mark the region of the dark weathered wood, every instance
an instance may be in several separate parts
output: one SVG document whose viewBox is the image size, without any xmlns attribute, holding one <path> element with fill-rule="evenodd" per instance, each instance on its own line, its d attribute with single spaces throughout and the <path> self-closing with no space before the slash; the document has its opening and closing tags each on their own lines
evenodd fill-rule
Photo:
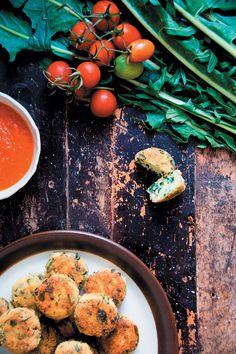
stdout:
<svg viewBox="0 0 236 354">
<path fill-rule="evenodd" d="M 38 66 L 27 63 L 18 67 L 1 62 L 0 73 L 0 91 L 10 94 L 14 98 L 18 100 L 31 114 L 40 130 L 42 147 L 42 151 L 37 172 L 25 187 L 11 198 L 4 201 L 0 201 L 0 233 L 1 247 L 25 235 L 33 233 L 40 230 L 57 229 L 62 229 L 66 228 L 66 187 L 65 132 L 65 111 L 64 98 L 58 96 L 49 96 L 46 87 L 46 83 L 42 71 Z"/>
<path fill-rule="evenodd" d="M 21 102 L 31 113 L 40 129 L 42 141 L 42 153 L 37 173 L 24 189 L 8 200 L 0 202 L 0 234 L 2 246 L 28 234 L 38 231 L 56 229 L 78 229 L 96 233 L 111 238 L 129 249 L 142 259 L 157 277 L 166 291 L 176 316 L 181 353 L 199 353 L 196 314 L 196 276 L 194 224 L 194 146 L 180 148 L 166 136 L 147 133 L 133 121 L 133 117 L 141 114 L 133 109 L 118 112 L 115 119 L 100 119 L 92 118 L 87 109 L 67 105 L 61 93 L 50 96 L 43 76 L 37 64 L 21 63 L 8 65 L 5 61 L 0 68 L 0 79 L 5 75 L 5 80 L 0 80 L 0 90 L 10 94 Z M 166 149 L 172 154 L 187 181 L 188 187 L 184 194 L 172 201 L 159 205 L 154 205 L 148 201 L 146 189 L 153 181 L 153 177 L 134 165 L 134 154 L 139 150 L 152 145 Z"/>
<path fill-rule="evenodd" d="M 236 218 L 236 173 L 235 156 L 225 151 L 216 151 L 206 150 L 197 152 L 197 163 L 196 176 L 197 180 L 196 191 L 196 210 L 197 228 L 196 232 L 197 242 L 197 263 L 198 271 L 197 275 L 198 291 L 197 301 L 199 320 L 199 330 L 203 351 L 206 354 L 216 353 L 227 354 L 234 354 L 236 351 L 236 338 L 235 334 L 236 324 L 236 304 L 235 300 L 236 278 L 236 226 L 235 222 Z"/>
</svg>

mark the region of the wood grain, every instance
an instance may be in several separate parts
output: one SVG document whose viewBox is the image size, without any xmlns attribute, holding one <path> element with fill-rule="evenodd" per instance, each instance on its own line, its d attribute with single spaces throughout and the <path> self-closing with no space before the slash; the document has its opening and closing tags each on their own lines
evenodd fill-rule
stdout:
<svg viewBox="0 0 236 354">
<path fill-rule="evenodd" d="M 199 322 L 199 331 L 202 348 L 203 353 L 208 354 L 216 353 L 225 354 L 234 354 L 236 351 L 236 303 L 235 299 L 236 281 L 236 244 L 235 240 L 236 234 L 236 207 L 235 203 L 236 199 L 236 172 L 235 157 L 229 153 L 222 151 L 205 150 L 204 152 L 197 150 L 196 165 L 196 213 L 197 227 L 196 231 L 197 243 L 196 249 L 197 259 L 197 278 L 198 290 L 197 303 Z"/>
<path fill-rule="evenodd" d="M 73 229 L 91 232 L 110 238 L 126 247 L 134 253 L 147 265 L 160 281 L 170 300 L 176 319 L 181 354 L 199 353 L 199 346 L 196 315 L 196 271 L 194 221 L 195 216 L 194 205 L 194 146 L 190 145 L 182 147 L 178 146 L 167 136 L 144 131 L 133 119 L 141 116 L 141 112 L 128 107 L 123 111 L 118 111 L 115 119 L 98 119 L 91 116 L 88 109 L 68 104 L 63 94 L 58 93 L 51 95 L 39 65 L 22 57 L 16 63 L 10 64 L 6 61 L 0 61 L 0 90 L 13 96 L 29 110 L 40 130 L 42 142 L 42 152 L 37 172 L 27 185 L 12 197 L 0 203 L 0 245 L 3 246 L 26 235 L 40 231 L 58 229 Z M 170 152 L 175 159 L 178 167 L 182 170 L 188 186 L 184 194 L 173 200 L 161 205 L 153 205 L 148 199 L 146 189 L 156 178 L 135 167 L 134 156 L 136 152 L 148 146 L 158 146 Z"/>
</svg>

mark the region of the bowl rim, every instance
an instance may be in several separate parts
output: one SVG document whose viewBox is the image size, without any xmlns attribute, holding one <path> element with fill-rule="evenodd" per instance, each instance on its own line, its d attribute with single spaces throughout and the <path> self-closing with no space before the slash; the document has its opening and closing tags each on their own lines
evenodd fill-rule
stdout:
<svg viewBox="0 0 236 354">
<path fill-rule="evenodd" d="M 36 254 L 47 251 L 76 249 L 79 247 L 79 251 L 84 251 L 91 252 L 99 256 L 104 257 L 114 263 L 126 272 L 135 282 L 140 288 L 147 300 L 152 311 L 155 322 L 158 339 L 158 354 L 178 354 L 178 341 L 175 317 L 167 296 L 159 282 L 148 267 L 134 254 L 123 246 L 109 239 L 95 234 L 82 231 L 72 230 L 54 230 L 36 233 L 29 236 L 25 236 L 6 246 L 0 250 L 0 275 L 12 266 L 16 264 L 23 259 Z"/>
<path fill-rule="evenodd" d="M 16 111 L 24 120 L 27 124 L 33 136 L 34 142 L 34 152 L 31 164 L 28 170 L 22 178 L 17 182 L 13 185 L 3 190 L 0 190 L 0 200 L 2 200 L 10 197 L 27 184 L 36 171 L 41 151 L 41 141 L 39 131 L 32 117 L 25 107 L 16 100 L 7 94 L 0 92 L 0 103 L 4 103 Z"/>
</svg>

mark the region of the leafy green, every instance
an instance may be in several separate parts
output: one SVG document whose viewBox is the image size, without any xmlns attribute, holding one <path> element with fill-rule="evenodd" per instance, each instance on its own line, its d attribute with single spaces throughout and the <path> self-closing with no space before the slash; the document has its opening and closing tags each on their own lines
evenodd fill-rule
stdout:
<svg viewBox="0 0 236 354">
<path fill-rule="evenodd" d="M 0 42 L 5 49 L 9 52 L 9 56 L 10 61 L 14 61 L 17 53 L 23 50 L 44 51 L 53 51 L 56 55 L 60 55 L 62 57 L 71 59 L 74 54 L 67 49 L 68 41 L 63 39 L 51 40 L 51 33 L 43 12 L 34 33 L 29 23 L 17 17 L 12 13 L 7 11 L 0 11 Z"/>
<path fill-rule="evenodd" d="M 165 107 L 165 111 L 156 110 L 155 112 L 146 112 L 146 119 L 140 121 L 140 118 L 138 121 L 143 124 L 146 128 L 154 130 L 158 132 L 164 132 L 168 134 L 178 143 L 184 144 L 188 143 L 191 137 L 195 137 L 201 144 L 197 145 L 201 148 L 205 148 L 210 145 L 213 148 L 226 148 L 236 154 L 236 145 L 233 138 L 219 129 L 217 129 L 206 123 L 200 124 L 195 120 L 191 118 L 189 114 L 178 108 L 174 107 L 169 104 L 161 103 L 161 107 Z M 137 106 L 135 99 L 134 101 L 131 94 L 128 99 L 127 97 L 125 102 Z M 145 109 L 148 108 L 145 102 L 140 102 L 139 106 Z"/>
<path fill-rule="evenodd" d="M 78 21 L 82 18 L 77 14 L 81 13 L 84 5 L 76 1 L 72 0 L 65 1 L 49 0 L 44 0 L 38 1 L 32 0 L 28 0 L 24 6 L 23 10 L 27 16 L 31 19 L 32 27 L 36 29 L 40 20 L 42 16 L 42 12 L 46 10 L 51 34 L 51 37 L 56 33 L 60 31 L 65 32 L 69 32 L 69 31 L 77 21 Z"/>
<path fill-rule="evenodd" d="M 163 7 L 159 1 L 135 0 L 121 0 L 145 28 L 170 52 L 185 65 L 203 80 L 227 97 L 236 103 L 236 97 L 234 93 L 235 85 L 234 80 L 222 70 L 215 55 L 210 48 L 208 48 L 203 40 L 199 40 L 197 36 L 191 35 L 190 37 L 181 35 L 181 30 L 189 27 L 188 23 L 186 26 L 186 20 L 178 19 L 178 23 L 171 15 L 170 12 Z"/>
<path fill-rule="evenodd" d="M 9 0 L 14 7 L 17 8 L 21 7 L 27 0 Z"/>
<path fill-rule="evenodd" d="M 2 10 L 0 13 L 0 41 L 3 47 L 6 48 L 9 53 L 10 57 L 10 61 L 14 61 L 16 54 L 20 51 L 26 49 L 32 49 L 30 39 L 32 36 L 32 30 L 29 24 L 25 21 L 14 16 L 12 13 Z"/>
<path fill-rule="evenodd" d="M 152 61 L 148 60 L 144 63 L 145 69 L 139 80 L 119 80 L 112 75 L 112 71 L 108 72 L 100 84 L 105 85 L 118 84 L 117 93 L 120 103 L 133 105 L 142 110 L 147 117 L 140 121 L 146 128 L 166 132 L 178 143 L 187 143 L 192 136 L 200 142 L 199 147 L 204 148 L 209 145 L 214 148 L 225 147 L 231 151 L 236 152 L 235 140 L 233 136 L 236 132 L 236 107 L 230 100 L 235 101 L 234 91 L 235 85 L 234 79 L 236 68 L 229 57 L 223 57 L 222 61 L 206 44 L 204 37 L 195 24 L 189 23 L 186 19 L 180 17 L 178 6 L 190 6 L 190 0 L 176 0 L 174 8 L 173 1 L 161 2 L 157 0 L 122 0 L 131 11 L 163 45 L 195 73 L 205 80 L 205 82 L 175 63 L 162 49 L 156 51 Z M 17 16 L 13 13 L 5 11 L 0 11 L 0 43 L 10 54 L 10 61 L 14 60 L 19 51 L 24 50 L 51 52 L 60 57 L 69 59 L 78 58 L 74 52 L 68 50 L 71 43 L 67 38 L 71 27 L 85 15 L 90 13 L 91 5 L 90 1 L 66 0 L 42 0 L 38 2 L 31 0 L 11 0 L 13 7 L 22 9 L 16 11 Z M 222 0 L 216 2 L 212 0 L 197 0 L 188 12 L 192 16 L 199 16 L 205 20 L 213 22 L 213 17 L 231 28 L 232 16 L 225 17 L 225 10 L 233 10 L 231 1 L 224 9 Z M 227 37 L 222 36 L 223 40 L 236 39 L 229 32 Z M 41 63 L 45 68 L 49 62 L 49 58 Z M 221 25 L 218 33 L 224 29 Z M 20 17 L 20 10 L 25 13 Z"/>
<path fill-rule="evenodd" d="M 163 71 L 161 59 L 157 65 L 156 73 L 154 70 L 156 63 L 149 63 L 146 67 L 146 73 L 141 77 L 139 81 L 133 80 L 128 81 L 133 85 L 133 90 L 130 91 L 129 87 L 123 86 L 129 93 L 123 93 L 118 96 L 124 104 L 131 104 L 142 109 L 146 113 L 146 118 L 140 122 L 147 128 L 155 130 L 159 132 L 167 132 L 177 143 L 188 143 L 191 136 L 201 141 L 200 147 L 203 148 L 209 146 L 213 148 L 220 148 L 224 147 L 236 153 L 236 146 L 233 138 L 229 133 L 236 134 L 235 124 L 236 118 L 233 117 L 236 113 L 235 107 L 232 102 L 224 101 L 220 94 L 211 88 L 204 88 L 199 85 L 193 85 L 191 78 L 183 71 L 178 70 L 178 74 L 174 74 L 174 80 L 175 90 L 180 90 L 181 96 L 176 96 L 167 92 L 168 85 L 173 79 L 171 72 L 171 67 Z M 192 100 L 182 96 L 187 93 L 189 89 L 192 90 Z M 218 99 L 223 102 L 223 107 L 218 103 Z M 203 120 L 205 124 L 200 124 L 198 120 Z M 202 93 L 199 97 L 198 91 L 199 89 Z"/>
<path fill-rule="evenodd" d="M 228 11 L 236 11 L 236 4 L 234 0 L 226 1 L 221 1 L 207 0 L 209 1 L 197 0 L 192 1 L 190 0 L 175 0 L 174 3 L 175 7 L 182 15 L 199 29 L 205 33 L 214 41 L 220 45 L 232 55 L 236 58 L 236 47 L 234 41 L 236 38 L 236 17 L 229 15 Z M 218 12 L 220 9 L 221 13 Z"/>
</svg>

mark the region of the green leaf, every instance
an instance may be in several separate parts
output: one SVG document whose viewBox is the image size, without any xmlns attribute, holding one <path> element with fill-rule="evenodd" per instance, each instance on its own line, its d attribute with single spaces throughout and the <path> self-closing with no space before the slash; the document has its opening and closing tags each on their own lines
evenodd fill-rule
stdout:
<svg viewBox="0 0 236 354">
<path fill-rule="evenodd" d="M 230 136 L 219 130 L 215 130 L 215 137 L 219 138 L 225 142 L 230 149 L 236 153 L 236 144 L 234 138 Z"/>
<path fill-rule="evenodd" d="M 50 31 L 47 30 L 47 21 L 39 20 L 38 26 L 34 34 L 29 24 L 25 21 L 17 17 L 11 13 L 6 11 L 0 11 L 0 43 L 9 53 L 10 61 L 14 61 L 17 53 L 23 50 L 30 50 L 39 51 L 52 50 L 55 54 L 65 58 L 72 59 L 74 55 L 74 53 L 67 50 L 68 41 L 63 39 L 59 39 L 54 41 L 50 41 Z"/>
<path fill-rule="evenodd" d="M 119 94 L 118 96 L 121 103 L 131 105 L 133 105 L 137 107 L 142 108 L 145 112 L 145 110 L 150 111 L 156 111 L 157 109 L 157 107 L 156 106 L 151 104 L 151 103 L 140 101 L 134 99 L 133 95 Z"/>
<path fill-rule="evenodd" d="M 146 123 L 147 123 L 154 129 L 158 131 L 162 127 L 166 120 L 165 113 L 165 112 L 150 112 L 146 113 L 146 118 L 147 116 Z"/>
<path fill-rule="evenodd" d="M 236 17 L 229 15 L 228 11 L 236 11 L 236 4 L 234 0 L 227 1 L 221 0 L 216 1 L 214 0 L 193 0 L 175 0 L 174 4 L 177 10 L 193 24 L 202 31 L 214 41 L 219 44 L 222 48 L 226 50 L 232 55 L 236 58 L 236 47 L 234 41 L 236 37 Z M 221 13 L 217 12 L 220 8 Z"/>
<path fill-rule="evenodd" d="M 166 72 L 167 74 L 167 69 L 168 68 L 164 67 L 161 72 L 161 74 L 160 78 L 158 78 L 155 82 L 149 81 L 149 87 L 155 91 L 159 91 L 161 90 L 163 86 L 166 81 L 166 76 L 167 78 Z"/>
<path fill-rule="evenodd" d="M 54 54 L 63 58 L 68 59 L 73 59 L 74 53 L 70 51 L 67 49 L 68 45 L 68 40 L 64 39 L 65 38 L 61 38 L 56 40 L 51 41 L 51 49 Z"/>
<path fill-rule="evenodd" d="M 166 113 L 166 118 L 167 122 L 176 123 L 184 123 L 185 121 L 189 119 L 189 116 L 184 112 L 178 109 L 174 108 L 169 108 Z"/>
<path fill-rule="evenodd" d="M 188 37 L 170 36 L 165 29 L 176 28 L 187 27 L 184 21 L 179 20 L 177 23 L 158 1 L 155 6 L 149 2 L 146 4 L 141 0 L 121 0 L 139 21 L 162 45 L 178 59 L 198 76 L 224 95 L 236 103 L 236 97 L 234 93 L 234 81 L 226 75 L 224 71 L 220 71 L 219 66 L 215 68 L 216 59 L 211 52 L 209 48 L 203 47 L 202 42 L 195 36 Z"/>
<path fill-rule="evenodd" d="M 47 8 L 44 0 L 41 1 L 42 6 L 42 10 L 40 18 L 38 18 L 38 20 L 33 38 L 34 43 L 38 48 L 42 48 L 42 50 L 50 50 L 51 44 L 51 37 L 52 35 L 50 27 L 50 21 L 49 21 Z"/>
<path fill-rule="evenodd" d="M 207 90 L 208 94 L 212 97 L 225 109 L 228 114 L 232 116 L 236 116 L 236 106 L 231 102 L 230 101 L 226 102 L 224 100 L 220 94 L 212 88 L 208 87 Z"/>
<path fill-rule="evenodd" d="M 32 49 L 31 44 L 29 40 L 32 36 L 32 30 L 27 22 L 19 18 L 15 17 L 12 13 L 6 11 L 0 10 L 0 42 L 3 47 L 9 52 L 10 61 L 14 61 L 17 53 L 22 50 L 27 49 Z"/>
<path fill-rule="evenodd" d="M 21 7 L 27 0 L 9 0 L 14 7 L 17 8 Z"/>
<path fill-rule="evenodd" d="M 32 0 L 28 0 L 24 7 L 23 11 L 31 20 L 33 29 L 36 29 L 39 21 L 41 21 L 42 13 L 46 7 L 48 21 L 50 26 L 51 36 L 60 31 L 68 33 L 75 24 L 83 18 L 80 16 L 87 12 L 88 8 L 86 2 L 82 2 L 74 0 L 42 0 L 38 1 Z"/>
</svg>

